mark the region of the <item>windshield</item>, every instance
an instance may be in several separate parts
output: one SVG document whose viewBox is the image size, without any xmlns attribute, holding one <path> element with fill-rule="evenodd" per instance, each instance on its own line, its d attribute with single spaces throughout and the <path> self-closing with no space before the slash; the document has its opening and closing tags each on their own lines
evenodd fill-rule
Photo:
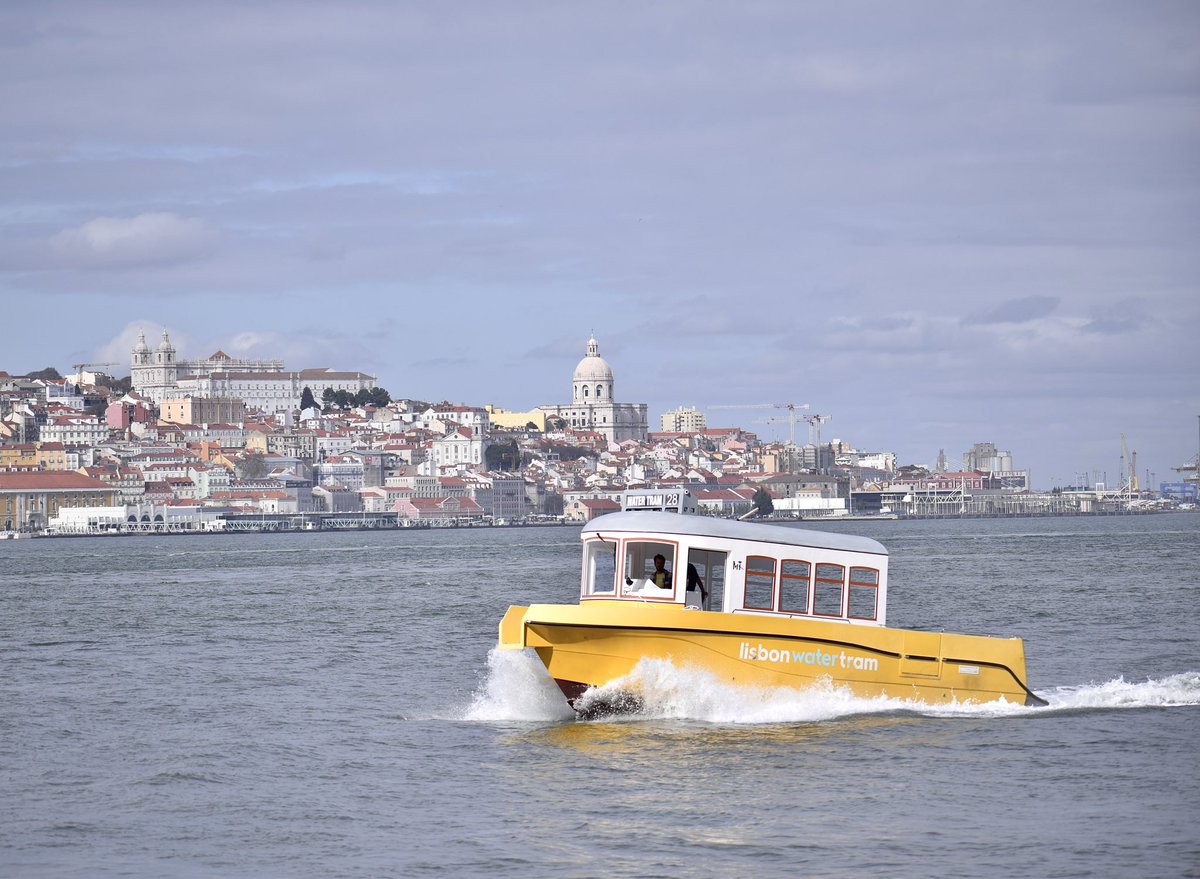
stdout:
<svg viewBox="0 0 1200 879">
<path fill-rule="evenodd" d="M 583 561 L 582 595 L 614 595 L 616 578 L 615 573 L 615 557 L 616 543 L 595 539 L 586 542 Z"/>
</svg>

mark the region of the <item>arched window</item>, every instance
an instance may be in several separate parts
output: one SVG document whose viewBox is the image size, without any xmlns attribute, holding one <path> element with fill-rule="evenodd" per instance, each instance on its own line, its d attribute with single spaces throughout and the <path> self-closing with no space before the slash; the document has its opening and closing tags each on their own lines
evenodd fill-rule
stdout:
<svg viewBox="0 0 1200 879">
<path fill-rule="evenodd" d="M 589 396 L 589 389 L 586 385 L 583 388 L 583 397 L 586 398 Z"/>
<path fill-rule="evenodd" d="M 596 385 L 596 397 L 599 398 L 603 397 L 603 385 Z"/>
</svg>

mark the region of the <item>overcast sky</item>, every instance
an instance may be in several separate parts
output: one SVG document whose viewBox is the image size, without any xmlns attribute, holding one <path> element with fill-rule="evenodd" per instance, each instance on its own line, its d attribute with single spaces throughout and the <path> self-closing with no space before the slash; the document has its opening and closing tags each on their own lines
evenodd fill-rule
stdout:
<svg viewBox="0 0 1200 879">
<path fill-rule="evenodd" d="M 154 345 L 165 326 L 182 356 L 282 356 L 290 368 L 325 366 L 371 372 L 393 395 L 523 409 L 569 399 L 571 375 L 593 331 L 615 372 L 617 400 L 649 403 L 651 420 L 681 403 L 707 409 L 710 425 L 743 424 L 769 438 L 787 438 L 785 410 L 707 407 L 792 402 L 833 417 L 821 434 L 932 466 L 941 448 L 954 466 L 973 442 L 993 441 L 1044 488 L 1096 470 L 1118 480 L 1121 433 L 1157 483 L 1196 455 L 1200 439 L 1200 4 L 1194 2 L 478 3 L 34 2 L 0 5 L 0 368 L 13 372 L 116 360 L 124 376 L 138 328 Z"/>
</svg>

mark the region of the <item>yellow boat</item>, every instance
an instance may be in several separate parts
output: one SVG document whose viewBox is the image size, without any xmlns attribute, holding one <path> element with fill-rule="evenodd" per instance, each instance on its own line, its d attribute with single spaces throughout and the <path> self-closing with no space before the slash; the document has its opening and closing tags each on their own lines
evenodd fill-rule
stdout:
<svg viewBox="0 0 1200 879">
<path fill-rule="evenodd" d="M 642 659 L 664 659 L 677 666 L 701 669 L 719 681 L 740 686 L 804 688 L 826 680 L 864 697 L 884 696 L 930 703 L 1005 701 L 1031 705 L 1047 704 L 1027 686 L 1023 641 L 1019 639 L 886 628 L 888 551 L 874 539 L 774 525 L 715 519 L 667 512 L 628 511 L 599 516 L 582 529 L 581 599 L 577 605 L 539 604 L 509 607 L 498 629 L 501 649 L 533 648 L 572 706 L 584 692 L 628 676 Z"/>
</svg>

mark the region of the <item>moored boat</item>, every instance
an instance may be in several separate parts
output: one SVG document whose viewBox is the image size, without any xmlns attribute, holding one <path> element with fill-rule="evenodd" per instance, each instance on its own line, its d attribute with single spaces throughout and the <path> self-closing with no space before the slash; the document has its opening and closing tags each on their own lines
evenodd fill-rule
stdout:
<svg viewBox="0 0 1200 879">
<path fill-rule="evenodd" d="M 1027 685 L 1023 642 L 1018 638 L 917 631 L 886 627 L 888 550 L 872 539 L 783 526 L 705 518 L 674 513 L 638 511 L 601 515 L 583 528 L 580 603 L 511 606 L 499 626 L 499 647 L 534 650 L 571 704 L 586 691 L 625 678 L 644 659 L 661 659 L 707 672 L 717 681 L 740 686 L 804 688 L 825 680 L 863 697 L 885 696 L 931 703 L 1004 700 L 1029 705 L 1046 704 Z"/>
</svg>

